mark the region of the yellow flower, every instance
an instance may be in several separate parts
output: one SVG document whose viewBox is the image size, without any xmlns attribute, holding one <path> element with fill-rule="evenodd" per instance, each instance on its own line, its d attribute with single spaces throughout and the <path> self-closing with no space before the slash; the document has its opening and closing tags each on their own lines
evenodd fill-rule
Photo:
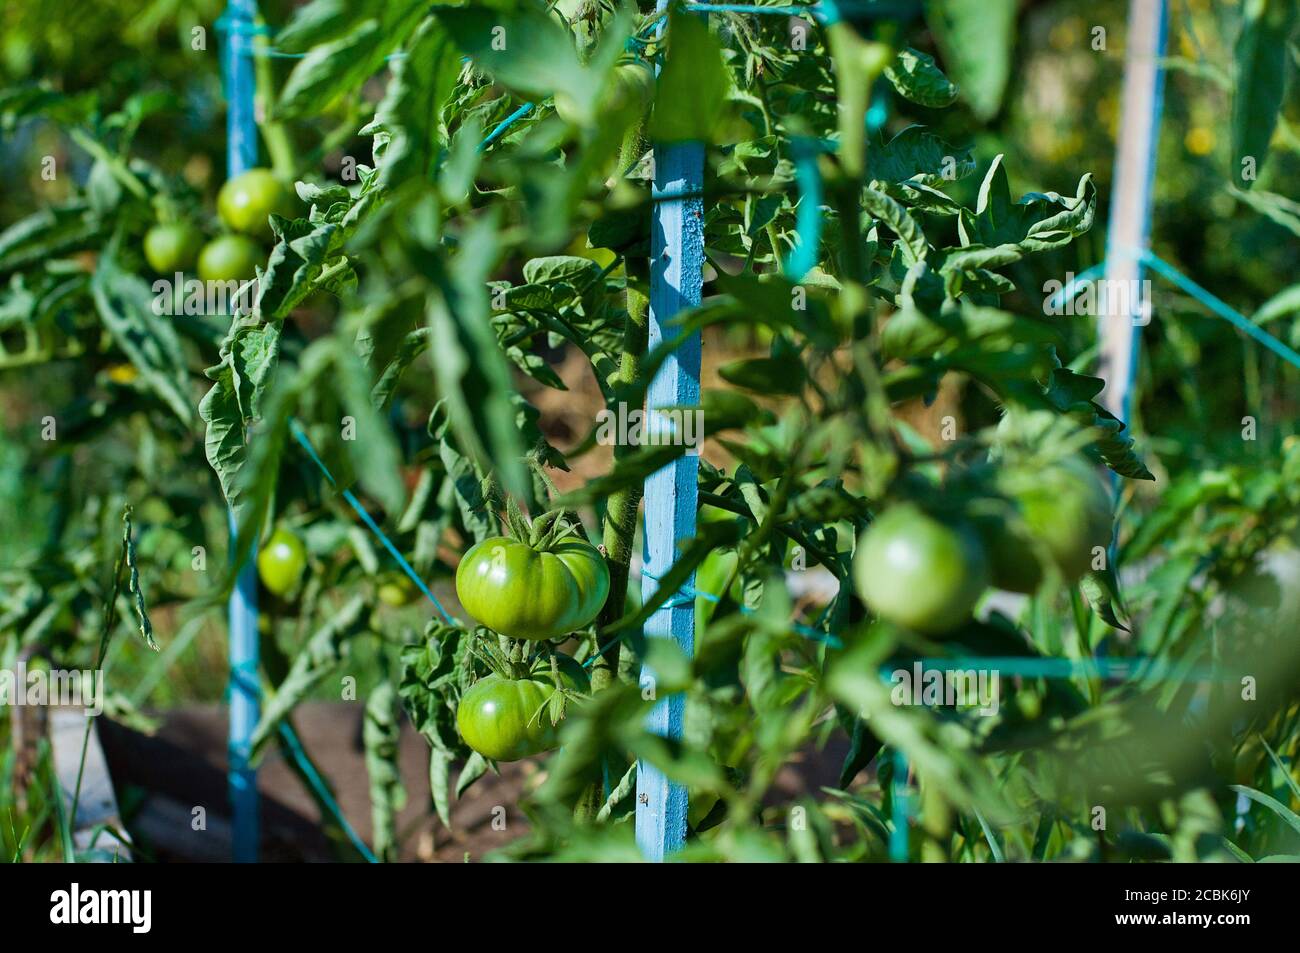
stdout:
<svg viewBox="0 0 1300 953">
<path fill-rule="evenodd" d="M 110 380 L 118 384 L 129 384 L 134 382 L 139 376 L 139 372 L 133 364 L 127 363 L 119 363 L 111 365 L 107 368 L 107 374 Z"/>
<path fill-rule="evenodd" d="M 1189 129 L 1185 136 L 1184 143 L 1186 149 L 1193 155 L 1202 156 L 1208 155 L 1213 149 L 1215 142 L 1213 133 L 1209 129 L 1198 126 Z"/>
</svg>

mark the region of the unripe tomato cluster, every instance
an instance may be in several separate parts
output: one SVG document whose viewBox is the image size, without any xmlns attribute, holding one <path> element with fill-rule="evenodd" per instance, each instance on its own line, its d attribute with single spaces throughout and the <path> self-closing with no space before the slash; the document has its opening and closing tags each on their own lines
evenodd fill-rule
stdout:
<svg viewBox="0 0 1300 953">
<path fill-rule="evenodd" d="M 1109 493 L 1085 459 L 1072 458 L 1029 472 L 1014 471 L 998 478 L 998 488 L 1011 506 L 994 516 L 985 513 L 957 516 L 930 513 L 911 502 L 896 503 L 879 514 L 860 539 L 853 564 L 859 595 L 876 616 L 893 624 L 928 635 L 943 635 L 964 623 L 987 586 L 1023 593 L 1033 593 L 1050 573 L 1070 585 L 1090 569 L 1098 546 L 1104 551 L 1111 541 L 1113 512 Z"/>
<path fill-rule="evenodd" d="M 205 242 L 204 231 L 193 221 L 164 221 L 151 227 L 144 237 L 143 250 L 147 263 L 157 273 L 165 275 L 197 269 L 198 277 L 204 281 L 244 281 L 256 277 L 256 267 L 266 260 L 265 244 L 272 236 L 269 220 L 270 214 L 291 215 L 293 211 L 292 191 L 268 169 L 254 168 L 228 181 L 219 190 L 217 201 L 218 216 L 226 231 Z"/>
<path fill-rule="evenodd" d="M 543 546 L 500 535 L 483 540 L 466 552 L 456 571 L 456 591 L 463 608 L 474 620 L 502 636 L 525 643 L 541 643 L 563 638 L 586 627 L 599 615 L 609 595 L 610 577 L 604 557 L 593 545 L 574 535 Z M 570 656 L 552 652 L 537 653 L 526 672 L 492 673 L 476 681 L 459 700 L 456 725 L 464 742 L 483 756 L 498 761 L 515 760 L 552 749 L 558 744 L 558 729 L 552 709 L 555 694 L 582 695 L 588 691 L 587 674 Z"/>
</svg>

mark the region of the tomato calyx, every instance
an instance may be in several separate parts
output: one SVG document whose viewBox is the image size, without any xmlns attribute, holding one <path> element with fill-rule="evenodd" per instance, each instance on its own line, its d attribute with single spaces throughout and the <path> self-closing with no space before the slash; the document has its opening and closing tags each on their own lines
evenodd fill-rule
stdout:
<svg viewBox="0 0 1300 953">
<path fill-rule="evenodd" d="M 580 536 L 578 527 L 567 519 L 564 510 L 551 510 L 532 520 L 524 515 L 513 498 L 508 498 L 504 523 L 505 530 L 510 537 L 526 544 L 535 551 L 541 553 L 554 551 L 564 540 Z"/>
<path fill-rule="evenodd" d="M 540 725 L 544 714 L 548 717 L 551 725 L 556 726 L 563 720 L 569 704 L 584 698 L 583 692 L 570 687 L 570 683 L 580 685 L 585 676 L 580 665 L 571 657 L 557 651 L 550 645 L 510 639 L 479 627 L 470 648 L 471 654 L 489 669 L 490 673 L 505 681 L 536 681 L 549 678 L 551 690 L 541 705 L 529 714 L 528 725 Z"/>
</svg>

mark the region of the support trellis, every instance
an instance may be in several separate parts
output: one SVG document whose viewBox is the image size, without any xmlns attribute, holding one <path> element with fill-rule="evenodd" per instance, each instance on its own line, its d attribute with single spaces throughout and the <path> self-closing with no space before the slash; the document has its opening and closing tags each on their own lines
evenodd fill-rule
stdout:
<svg viewBox="0 0 1300 953">
<path fill-rule="evenodd" d="M 1161 112 L 1164 72 L 1159 60 L 1164 54 L 1167 30 L 1166 0 L 1132 0 L 1128 22 L 1122 105 L 1106 249 L 1105 278 L 1109 287 L 1139 288 L 1144 266 L 1140 257 L 1127 252 L 1134 249 L 1146 250 L 1149 241 L 1153 181 Z M 1100 398 L 1107 411 L 1128 422 L 1140 340 L 1137 328 L 1149 320 L 1149 302 L 1133 300 L 1133 295 L 1121 296 L 1126 307 L 1118 308 L 1118 296 L 1107 294 L 1099 322 L 1100 359 L 1099 374 L 1107 383 Z"/>
<path fill-rule="evenodd" d="M 259 799 L 256 783 L 256 769 L 250 764 L 251 740 L 260 712 L 257 582 L 255 543 L 248 562 L 240 572 L 229 602 L 229 690 L 228 774 L 233 823 L 232 836 L 234 862 L 257 862 L 259 852 Z M 227 178 L 232 178 L 257 165 L 258 145 L 254 101 L 255 87 L 251 42 L 257 12 L 254 0 L 229 0 L 224 19 L 223 69 L 227 103 Z M 236 534 L 234 511 L 229 515 L 232 545 Z"/>
<path fill-rule="evenodd" d="M 672 333 L 667 325 L 679 311 L 700 304 L 703 281 L 703 144 L 695 142 L 654 147 L 654 196 L 656 200 L 652 222 L 648 348 L 653 349 Z M 645 527 L 644 597 L 649 600 L 677 558 L 680 543 L 695 536 L 698 501 L 698 455 L 688 452 L 644 481 Z M 687 828 L 688 792 L 679 784 L 669 781 L 657 767 L 642 760 L 637 767 L 636 839 L 646 859 L 659 860 L 684 844 Z M 654 415 L 657 408 L 698 405 L 700 393 L 701 337 L 698 331 L 685 340 L 665 362 L 652 381 L 646 398 L 651 432 L 663 421 Z M 671 638 L 688 657 L 694 654 L 695 599 L 677 592 L 645 622 L 646 637 Z M 686 700 L 680 694 L 658 699 L 646 722 L 657 735 L 680 739 Z M 640 678 L 644 690 L 654 692 L 654 674 L 647 665 Z M 685 585 L 693 590 L 694 573 Z"/>
</svg>

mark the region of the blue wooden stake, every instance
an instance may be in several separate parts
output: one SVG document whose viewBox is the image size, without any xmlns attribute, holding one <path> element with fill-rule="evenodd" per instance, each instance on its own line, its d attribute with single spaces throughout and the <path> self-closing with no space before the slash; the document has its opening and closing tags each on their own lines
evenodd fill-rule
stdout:
<svg viewBox="0 0 1300 953">
<path fill-rule="evenodd" d="M 1107 240 L 1106 267 L 1107 294 L 1101 298 L 1105 305 L 1099 317 L 1100 373 L 1107 382 L 1099 398 L 1104 407 L 1124 421 L 1130 421 L 1132 396 L 1136 373 L 1140 338 L 1137 327 L 1149 321 L 1149 314 L 1139 315 L 1134 296 L 1111 293 L 1120 288 L 1142 288 L 1143 262 L 1139 256 L 1146 250 L 1149 238 L 1156 151 L 1161 116 L 1164 72 L 1160 62 L 1166 46 L 1167 0 L 1132 0 L 1128 20 L 1121 119 L 1117 143 Z M 1150 307 L 1144 293 L 1141 304 Z"/>
<path fill-rule="evenodd" d="M 228 762 L 229 786 L 233 817 L 233 861 L 255 863 L 259 854 L 259 801 L 256 783 L 256 770 L 249 765 L 250 741 L 259 717 L 259 644 L 255 548 L 229 600 L 229 658 L 230 664 Z M 255 85 L 250 44 L 256 13 L 255 0 L 229 0 L 225 14 L 226 34 L 222 57 L 228 106 L 227 131 L 227 176 L 231 179 L 257 164 L 258 149 L 254 102 Z M 230 513 L 232 542 L 235 534 L 235 515 Z"/>
<path fill-rule="evenodd" d="M 654 196 L 692 194 L 698 197 L 657 201 L 652 224 L 649 318 L 649 349 L 674 335 L 667 325 L 680 310 L 699 304 L 702 292 L 704 255 L 703 240 L 703 145 L 694 142 L 655 147 Z M 645 481 L 645 567 L 642 580 L 643 596 L 650 598 L 678 555 L 678 542 L 696 535 L 698 455 L 686 454 Z M 635 826 L 638 845 L 647 860 L 659 861 L 685 844 L 688 800 L 685 788 L 669 781 L 659 769 L 643 761 L 638 764 Z M 698 405 L 701 355 L 700 335 L 696 332 L 667 359 L 652 381 L 647 398 L 647 409 Z M 687 655 L 694 654 L 694 599 L 673 597 L 646 622 L 646 637 L 672 638 Z M 686 699 L 681 694 L 659 699 L 648 717 L 648 728 L 661 736 L 680 739 Z M 642 672 L 640 685 L 654 687 L 655 675 L 647 665 Z M 694 575 L 682 589 L 693 591 Z"/>
</svg>

